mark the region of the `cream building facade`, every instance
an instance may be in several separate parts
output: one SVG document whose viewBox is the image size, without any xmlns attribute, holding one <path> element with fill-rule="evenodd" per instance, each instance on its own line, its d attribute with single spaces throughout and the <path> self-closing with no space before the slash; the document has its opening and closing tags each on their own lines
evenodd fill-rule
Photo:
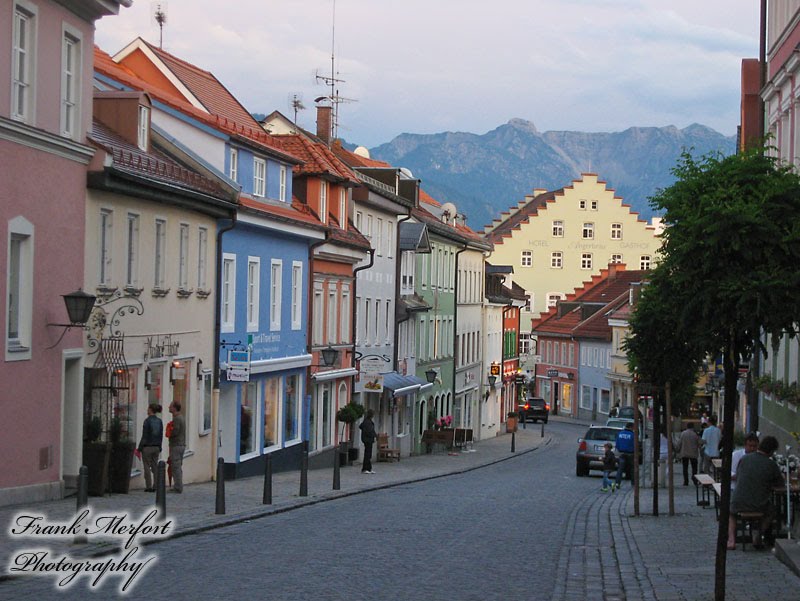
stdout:
<svg viewBox="0 0 800 601">
<path fill-rule="evenodd" d="M 495 245 L 489 262 L 496 264 L 514 266 L 515 281 L 530 295 L 529 305 L 522 311 L 521 332 L 529 331 L 531 319 L 537 317 L 610 263 L 625 263 L 629 269 L 648 269 L 656 266 L 660 245 L 661 224 L 656 218 L 652 224 L 643 220 L 595 174 L 585 173 L 569 186 L 551 192 L 538 189 L 487 227 L 485 237 Z"/>
</svg>

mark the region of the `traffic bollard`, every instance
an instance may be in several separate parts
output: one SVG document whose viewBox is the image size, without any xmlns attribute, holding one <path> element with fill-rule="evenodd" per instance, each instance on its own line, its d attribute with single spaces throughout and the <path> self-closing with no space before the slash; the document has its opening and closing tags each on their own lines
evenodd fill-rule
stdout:
<svg viewBox="0 0 800 601">
<path fill-rule="evenodd" d="M 272 504 L 272 457 L 270 453 L 265 456 L 265 472 L 262 503 L 266 505 Z"/>
<path fill-rule="evenodd" d="M 300 487 L 299 496 L 304 497 L 308 496 L 308 440 L 303 441 L 303 448 L 301 462 Z"/>
<path fill-rule="evenodd" d="M 522 418 L 523 428 L 525 430 L 526 430 L 527 416 L 523 416 Z"/>
<path fill-rule="evenodd" d="M 220 457 L 217 461 L 216 497 L 215 508 L 215 514 L 221 515 L 226 513 L 225 501 L 224 458 Z"/>
<path fill-rule="evenodd" d="M 155 504 L 158 511 L 158 518 L 160 522 L 166 519 L 166 463 L 164 460 L 160 460 L 157 465 L 156 482 L 156 489 Z"/>
<path fill-rule="evenodd" d="M 333 481 L 332 490 L 340 490 L 340 459 L 342 447 L 341 442 L 336 448 L 334 455 L 334 460 Z"/>
<path fill-rule="evenodd" d="M 76 512 L 79 513 L 88 506 L 88 466 L 81 466 L 79 470 Z M 87 544 L 87 537 L 83 534 L 76 534 L 73 541 L 74 544 Z"/>
<path fill-rule="evenodd" d="M 544 438 L 544 427 L 545 423 L 543 421 L 541 424 L 541 430 L 540 437 Z"/>
<path fill-rule="evenodd" d="M 511 452 L 514 453 L 515 453 L 515 436 L 516 432 L 514 431 L 512 431 L 511 448 Z"/>
</svg>

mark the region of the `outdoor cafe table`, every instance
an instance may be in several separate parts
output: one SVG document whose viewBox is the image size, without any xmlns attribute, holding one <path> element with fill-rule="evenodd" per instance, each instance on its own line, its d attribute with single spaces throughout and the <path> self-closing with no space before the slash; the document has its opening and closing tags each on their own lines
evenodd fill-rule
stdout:
<svg viewBox="0 0 800 601">
<path fill-rule="evenodd" d="M 785 485 L 773 488 L 773 505 L 776 510 L 775 523 L 781 528 L 788 525 L 787 500 L 787 493 Z M 791 522 L 793 526 L 797 523 L 797 516 L 800 509 L 800 483 L 794 480 L 790 485 L 789 493 L 792 516 Z"/>
</svg>

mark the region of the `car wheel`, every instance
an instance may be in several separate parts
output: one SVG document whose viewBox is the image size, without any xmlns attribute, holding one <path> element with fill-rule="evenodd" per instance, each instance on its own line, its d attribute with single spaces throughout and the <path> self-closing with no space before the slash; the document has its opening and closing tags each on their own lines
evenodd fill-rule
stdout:
<svg viewBox="0 0 800 601">
<path fill-rule="evenodd" d="M 548 423 L 548 418 L 546 418 L 542 421 L 546 424 Z"/>
<path fill-rule="evenodd" d="M 589 475 L 589 469 L 587 465 L 577 460 L 576 465 L 576 477 L 584 477 Z"/>
</svg>

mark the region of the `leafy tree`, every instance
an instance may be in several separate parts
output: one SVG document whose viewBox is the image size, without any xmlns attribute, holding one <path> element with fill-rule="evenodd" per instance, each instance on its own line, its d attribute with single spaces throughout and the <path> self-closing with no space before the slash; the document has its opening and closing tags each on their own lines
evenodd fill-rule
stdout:
<svg viewBox="0 0 800 601">
<path fill-rule="evenodd" d="M 733 419 L 737 398 L 738 366 L 755 352 L 766 352 L 759 334 L 793 334 L 800 310 L 800 177 L 761 148 L 728 157 L 710 155 L 696 160 L 685 152 L 672 172 L 678 180 L 651 199 L 653 209 L 664 212 L 665 230 L 662 262 L 656 268 L 650 290 L 644 295 L 634 320 L 636 339 L 630 342 L 639 366 L 656 379 L 664 377 L 671 365 L 685 361 L 678 355 L 650 353 L 644 348 L 647 340 L 670 349 L 685 347 L 696 361 L 695 351 L 723 356 L 725 377 L 724 404 L 722 488 L 715 575 L 715 599 L 724 599 L 727 529 L 729 514 L 731 449 L 733 438 Z"/>
</svg>

